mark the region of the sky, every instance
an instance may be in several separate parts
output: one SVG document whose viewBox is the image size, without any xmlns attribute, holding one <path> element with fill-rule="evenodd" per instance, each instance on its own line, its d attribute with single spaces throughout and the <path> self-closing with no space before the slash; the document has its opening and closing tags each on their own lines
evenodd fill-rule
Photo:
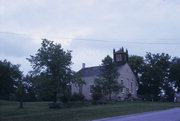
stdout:
<svg viewBox="0 0 180 121">
<path fill-rule="evenodd" d="M 112 56 L 113 47 L 117 50 L 123 46 L 126 49 L 128 49 L 130 55 L 135 55 L 144 56 L 146 52 L 157 53 L 167 53 L 174 57 L 175 56 L 180 57 L 180 0 L 0 0 L 0 60 L 6 59 L 14 64 L 20 64 L 22 72 L 26 73 L 32 69 L 29 62 L 25 59 L 31 56 L 29 55 L 34 55 L 41 46 L 42 38 L 46 38 L 55 42 L 56 43 L 60 43 L 65 50 L 72 50 L 72 63 L 73 61 L 72 69 L 76 71 L 81 69 L 82 63 L 86 63 L 86 67 L 96 66 L 101 64 L 102 59 L 107 55 Z"/>
</svg>

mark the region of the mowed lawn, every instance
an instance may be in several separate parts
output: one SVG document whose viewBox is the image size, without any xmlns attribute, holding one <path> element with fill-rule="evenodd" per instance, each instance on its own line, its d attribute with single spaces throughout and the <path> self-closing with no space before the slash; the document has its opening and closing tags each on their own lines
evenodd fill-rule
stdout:
<svg viewBox="0 0 180 121">
<path fill-rule="evenodd" d="M 62 109 L 49 109 L 47 105 L 48 105 L 48 102 L 28 102 L 24 103 L 24 107 L 23 109 L 19 109 L 19 104 L 18 102 L 0 101 L 0 121 L 89 121 L 95 119 L 124 115 L 131 114 L 146 112 L 150 111 L 166 109 L 169 108 L 180 107 L 180 103 L 175 103 L 155 102 L 121 102 L 112 104 L 100 105 L 91 105 L 83 107 L 70 108 Z"/>
</svg>

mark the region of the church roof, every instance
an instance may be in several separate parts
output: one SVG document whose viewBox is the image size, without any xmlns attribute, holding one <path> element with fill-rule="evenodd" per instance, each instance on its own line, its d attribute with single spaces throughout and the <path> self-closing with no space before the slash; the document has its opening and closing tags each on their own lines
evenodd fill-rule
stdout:
<svg viewBox="0 0 180 121">
<path fill-rule="evenodd" d="M 121 48 L 117 51 L 116 52 L 114 48 L 114 53 L 127 53 L 127 48 L 125 52 L 123 47 Z"/>
<path fill-rule="evenodd" d="M 124 51 L 120 49 L 121 50 L 116 51 L 115 53 L 124 53 Z"/>
<path fill-rule="evenodd" d="M 100 73 L 100 66 L 94 66 L 96 67 L 92 67 L 84 68 L 79 71 L 82 77 L 95 76 L 99 75 Z"/>
<path fill-rule="evenodd" d="M 93 66 L 95 67 L 90 67 L 84 68 L 79 71 L 82 77 L 96 76 L 100 75 L 100 66 Z M 122 65 L 118 67 L 118 70 L 121 70 L 123 66 L 124 65 Z"/>
</svg>

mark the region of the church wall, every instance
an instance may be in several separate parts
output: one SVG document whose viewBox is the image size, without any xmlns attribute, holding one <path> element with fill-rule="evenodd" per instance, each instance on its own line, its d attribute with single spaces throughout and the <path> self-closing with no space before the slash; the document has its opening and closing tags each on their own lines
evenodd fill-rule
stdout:
<svg viewBox="0 0 180 121">
<path fill-rule="evenodd" d="M 129 93 L 134 97 L 136 98 L 137 96 L 137 82 L 136 78 L 133 73 L 128 64 L 127 63 L 121 67 L 122 68 L 117 71 L 120 73 L 120 76 L 118 80 L 120 81 L 123 80 L 123 83 L 125 87 L 123 89 L 124 97 L 127 97 L 127 93 L 128 95 Z"/>
<path fill-rule="evenodd" d="M 123 80 L 123 83 L 125 87 L 123 88 L 122 92 L 119 92 L 118 94 L 114 94 L 113 93 L 112 98 L 117 99 L 125 100 L 123 99 L 127 98 L 128 94 L 131 93 L 133 97 L 137 97 L 137 84 L 136 79 L 132 71 L 127 63 L 125 65 L 121 66 L 119 70 L 118 71 L 120 74 L 120 78 L 119 76 L 118 81 L 121 85 L 121 80 Z M 92 98 L 92 93 L 90 91 L 91 85 L 94 85 L 94 79 L 97 77 L 95 76 L 91 76 L 87 77 L 83 77 L 82 79 L 85 80 L 86 84 L 84 86 L 83 84 L 82 90 L 82 94 L 84 95 L 87 100 L 91 100 Z M 73 86 L 72 87 L 72 93 L 79 93 L 79 87 L 76 87 L 75 85 Z"/>
<path fill-rule="evenodd" d="M 93 85 L 94 85 L 94 79 L 97 77 L 93 76 L 91 77 L 85 77 L 81 78 L 85 81 L 86 85 L 85 83 L 82 87 L 82 93 L 85 97 L 87 100 L 91 100 L 92 98 L 92 93 L 90 91 L 90 86 Z M 74 85 L 72 87 L 72 93 L 79 93 L 79 87 L 78 87 Z"/>
</svg>

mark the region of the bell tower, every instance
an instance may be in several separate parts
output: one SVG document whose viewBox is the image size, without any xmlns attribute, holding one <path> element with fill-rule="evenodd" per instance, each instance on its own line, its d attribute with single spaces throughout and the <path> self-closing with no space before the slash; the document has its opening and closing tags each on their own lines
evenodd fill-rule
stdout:
<svg viewBox="0 0 180 121">
<path fill-rule="evenodd" d="M 123 47 L 121 48 L 117 51 L 114 49 L 113 50 L 113 54 L 114 62 L 118 64 L 118 65 L 122 65 L 128 62 L 128 52 L 127 48 L 125 52 Z"/>
</svg>

